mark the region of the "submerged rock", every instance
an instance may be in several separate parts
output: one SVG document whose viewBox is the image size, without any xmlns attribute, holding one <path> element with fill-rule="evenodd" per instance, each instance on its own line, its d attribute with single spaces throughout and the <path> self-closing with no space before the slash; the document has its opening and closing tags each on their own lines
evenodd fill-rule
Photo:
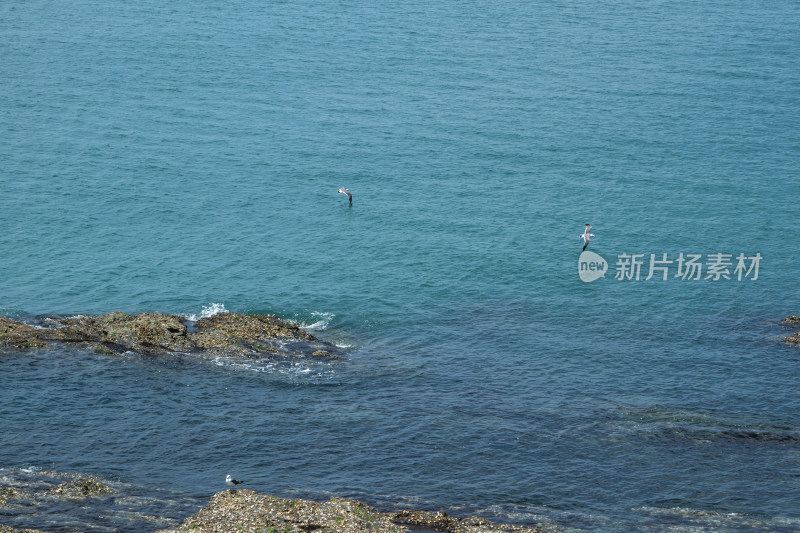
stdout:
<svg viewBox="0 0 800 533">
<path fill-rule="evenodd" d="M 387 513 L 381 512 L 358 500 L 333 498 L 326 502 L 315 502 L 307 500 L 278 498 L 261 494 L 249 489 L 222 491 L 214 495 L 205 507 L 187 519 L 178 527 L 160 530 L 156 533 L 179 533 L 183 532 L 208 533 L 227 533 L 233 531 L 248 533 L 264 532 L 301 533 L 316 531 L 323 533 L 339 533 L 384 532 L 404 533 L 408 531 L 418 531 L 423 528 L 452 533 L 537 533 L 543 530 L 509 525 L 496 525 L 480 517 L 455 518 L 442 513 L 404 511 L 399 513 Z"/>
<path fill-rule="evenodd" d="M 241 532 L 304 533 L 314 531 L 322 533 L 418 533 L 436 531 L 455 533 L 538 533 L 545 531 L 532 527 L 496 524 L 480 517 L 456 518 L 441 512 L 415 511 L 382 512 L 361 501 L 335 497 L 323 502 L 282 498 L 262 494 L 250 489 L 228 490 L 215 493 L 200 511 L 193 505 L 176 504 L 169 492 L 159 490 L 154 497 L 142 496 L 142 488 L 98 479 L 90 474 L 54 472 L 34 472 L 17 469 L 0 470 L 0 517 L 7 525 L 0 525 L 0 533 L 31 532 L 35 530 L 12 528 L 27 526 L 42 527 L 50 531 L 139 531 L 213 533 Z"/>
<path fill-rule="evenodd" d="M 146 532 L 178 524 L 175 502 L 168 492 L 160 492 L 154 496 L 143 496 L 141 488 L 107 480 L 102 480 L 90 474 L 0 468 L 0 528 L 0 533 L 31 533 L 42 529 L 48 531 L 141 531 Z M 179 507 L 181 511 L 177 516 L 185 517 L 197 508 L 188 503 Z"/>
<path fill-rule="evenodd" d="M 800 316 L 792 315 L 791 315 L 784 319 L 784 323 L 790 326 L 795 327 L 800 327 Z"/>
<path fill-rule="evenodd" d="M 785 343 L 792 344 L 796 344 L 800 345 L 800 332 L 799 332 L 787 337 L 783 339 Z"/>
<path fill-rule="evenodd" d="M 0 523 L 0 533 L 44 533 L 40 530 L 26 529 L 17 529 L 5 526 Z"/>
<path fill-rule="evenodd" d="M 0 508 L 11 498 L 15 498 L 19 497 L 20 491 L 13 487 L 8 486 L 0 485 Z"/>
<path fill-rule="evenodd" d="M 59 496 L 74 499 L 101 495 L 115 492 L 111 488 L 101 482 L 97 478 L 89 477 L 71 480 L 60 484 L 49 491 L 51 495 Z"/>
<path fill-rule="evenodd" d="M 269 355 L 335 357 L 338 350 L 332 344 L 321 341 L 292 323 L 276 316 L 268 315 L 246 315 L 235 313 L 221 313 L 187 325 L 187 320 L 179 316 L 160 313 L 142 313 L 131 315 L 121 312 L 114 312 L 104 315 L 84 315 L 43 319 L 43 328 L 37 328 L 5 318 L 0 318 L 0 347 L 13 349 L 43 347 L 50 341 L 84 345 L 100 353 L 110 354 L 131 351 L 152 355 L 162 355 L 172 353 L 197 353 L 215 356 L 233 356 L 264 357 Z"/>
<path fill-rule="evenodd" d="M 783 323 L 788 326 L 796 328 L 800 328 L 800 316 L 791 315 L 784 319 Z M 800 331 L 783 339 L 784 343 L 800 345 Z"/>
</svg>

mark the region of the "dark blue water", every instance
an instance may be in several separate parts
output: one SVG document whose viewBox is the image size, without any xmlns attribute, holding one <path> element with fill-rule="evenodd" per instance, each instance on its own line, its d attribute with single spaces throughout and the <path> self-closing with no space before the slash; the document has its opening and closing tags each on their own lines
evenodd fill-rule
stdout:
<svg viewBox="0 0 800 533">
<path fill-rule="evenodd" d="M 158 311 L 194 316 L 222 310 L 279 313 L 348 350 L 343 361 L 243 361 L 188 358 L 112 357 L 57 347 L 33 354 L 0 354 L 0 467 L 86 472 L 144 488 L 166 486 L 189 505 L 207 500 L 229 471 L 263 493 L 358 496 L 376 504 L 484 514 L 492 519 L 587 531 L 682 528 L 781 531 L 800 528 L 800 351 L 780 343 L 783 316 L 800 313 L 794 234 L 800 185 L 799 5 L 788 2 L 621 3 L 479 2 L 243 2 L 31 3 L 0 4 L 0 314 L 21 320 L 44 314 Z M 676 279 L 678 255 L 730 253 L 729 279 Z M 606 278 L 584 284 L 576 274 L 585 222 L 596 235 L 588 247 L 609 262 Z M 619 254 L 643 254 L 641 279 L 615 280 Z M 736 257 L 762 255 L 757 279 L 735 276 Z M 671 261 L 668 280 L 646 279 L 651 255 Z M 352 208 L 336 190 L 344 185 L 355 195 Z"/>
</svg>

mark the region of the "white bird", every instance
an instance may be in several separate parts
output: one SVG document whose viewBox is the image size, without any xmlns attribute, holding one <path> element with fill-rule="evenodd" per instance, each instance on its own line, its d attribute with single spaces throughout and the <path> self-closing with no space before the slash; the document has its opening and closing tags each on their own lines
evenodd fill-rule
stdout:
<svg viewBox="0 0 800 533">
<path fill-rule="evenodd" d="M 590 232 L 592 226 L 589 223 L 585 224 L 585 232 L 581 235 L 580 236 L 584 241 L 583 251 L 585 251 L 588 246 L 590 241 L 590 237 L 595 237 L 595 235 L 591 233 Z"/>
<path fill-rule="evenodd" d="M 229 486 L 233 487 L 244 482 L 232 478 L 232 477 L 229 473 L 226 478 L 226 482 Z"/>
<path fill-rule="evenodd" d="M 349 202 L 352 206 L 352 195 L 350 191 L 346 188 L 342 187 L 336 192 L 344 194 L 348 197 L 349 201 Z"/>
</svg>

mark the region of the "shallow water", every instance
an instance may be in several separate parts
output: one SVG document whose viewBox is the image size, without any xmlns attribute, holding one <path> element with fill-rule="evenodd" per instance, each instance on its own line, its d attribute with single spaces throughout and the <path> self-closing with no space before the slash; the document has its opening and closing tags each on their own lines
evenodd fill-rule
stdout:
<svg viewBox="0 0 800 533">
<path fill-rule="evenodd" d="M 5 140 L 0 145 L 0 314 L 21 320 L 47 314 L 159 311 L 194 317 L 221 311 L 280 313 L 348 351 L 343 360 L 207 360 L 194 357 L 113 357 L 60 347 L 24 355 L 0 354 L 0 467 L 84 472 L 145 489 L 157 487 L 191 507 L 220 489 L 228 471 L 259 491 L 312 497 L 355 496 L 384 507 L 426 508 L 569 530 L 796 530 L 800 519 L 800 351 L 777 341 L 790 332 L 778 321 L 800 311 L 793 231 L 800 188 L 800 78 L 795 67 L 798 7 L 792 3 L 610 4 L 378 2 L 254 3 L 30 3 L 0 6 L 0 112 Z M 730 279 L 676 279 L 680 254 L 731 254 Z M 577 275 L 583 225 L 588 221 L 596 235 L 588 247 L 609 262 L 606 278 L 584 284 Z M 621 254 L 643 254 L 641 279 L 615 280 L 615 265 Z M 762 255 L 758 278 L 735 279 L 736 257 Z M 651 254 L 671 260 L 668 280 L 646 279 Z M 336 190 L 344 185 L 354 193 L 352 209 Z"/>
</svg>

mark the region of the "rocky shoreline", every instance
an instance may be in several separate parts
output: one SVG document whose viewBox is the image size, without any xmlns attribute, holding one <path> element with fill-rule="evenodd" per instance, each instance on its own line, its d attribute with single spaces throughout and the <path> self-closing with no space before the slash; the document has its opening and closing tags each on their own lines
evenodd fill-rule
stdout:
<svg viewBox="0 0 800 533">
<path fill-rule="evenodd" d="M 331 344 L 320 340 L 289 321 L 273 315 L 248 315 L 224 312 L 194 322 L 179 316 L 160 313 L 142 313 L 131 315 L 121 312 L 114 312 L 102 315 L 81 315 L 69 317 L 47 317 L 39 319 L 34 323 L 24 323 L 0 317 L 0 350 L 24 350 L 42 348 L 54 343 L 79 345 L 100 353 L 119 354 L 131 351 L 148 355 L 191 354 L 258 358 L 272 356 L 309 356 L 325 358 L 338 357 L 340 349 Z"/>
<path fill-rule="evenodd" d="M 10 517 L 16 514 L 29 518 L 21 523 L 45 529 L 19 529 L 0 523 L 0 533 L 39 533 L 45 530 L 94 530 L 102 524 L 102 530 L 117 529 L 125 531 L 153 531 L 157 533 L 231 533 L 304 533 L 315 531 L 322 533 L 424 533 L 428 532 L 469 533 L 544 533 L 544 529 L 504 524 L 495 524 L 481 517 L 453 517 L 443 512 L 415 511 L 382 512 L 358 500 L 334 497 L 322 502 L 300 499 L 283 498 L 262 494 L 250 489 L 225 490 L 214 494 L 206 505 L 183 521 L 174 512 L 167 512 L 171 502 L 162 498 L 143 498 L 132 495 L 138 490 L 118 483 L 107 482 L 90 475 L 53 472 L 5 471 L 0 473 L 0 516 Z M 78 516 L 69 512 L 70 507 L 80 510 Z M 66 515 L 53 514 L 55 508 Z M 116 526 L 108 520 L 121 520 Z"/>
<path fill-rule="evenodd" d="M 159 530 L 155 533 L 179 533 L 188 532 L 211 533 L 225 533 L 236 531 L 245 533 L 274 532 L 291 533 L 317 531 L 321 533 L 361 533 L 372 532 L 405 533 L 409 531 L 435 531 L 453 533 L 540 533 L 544 530 L 519 526 L 492 523 L 480 517 L 455 518 L 441 512 L 407 511 L 385 513 L 357 500 L 333 498 L 323 503 L 300 499 L 287 499 L 261 494 L 249 489 L 239 489 L 220 492 L 214 495 L 205 507 L 184 521 L 179 527 Z"/>
</svg>

